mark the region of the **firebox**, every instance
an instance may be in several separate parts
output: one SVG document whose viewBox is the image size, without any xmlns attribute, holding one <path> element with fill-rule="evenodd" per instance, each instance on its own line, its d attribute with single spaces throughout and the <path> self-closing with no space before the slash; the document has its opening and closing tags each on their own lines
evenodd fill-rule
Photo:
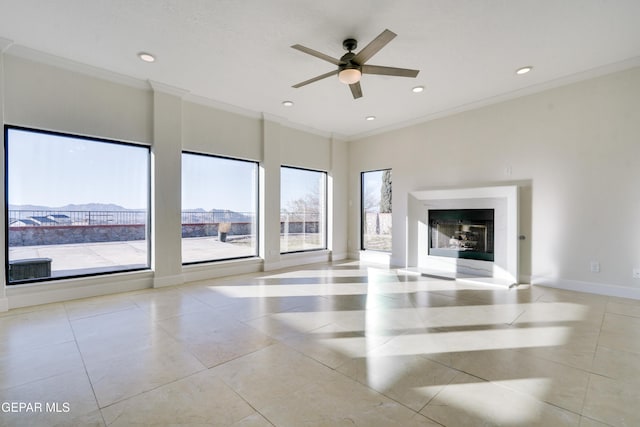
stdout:
<svg viewBox="0 0 640 427">
<path fill-rule="evenodd" d="M 471 259 L 487 261 L 494 261 L 494 209 L 448 209 L 446 210 L 428 210 L 429 223 L 428 232 L 428 251 L 429 255 L 457 258 Z"/>
</svg>

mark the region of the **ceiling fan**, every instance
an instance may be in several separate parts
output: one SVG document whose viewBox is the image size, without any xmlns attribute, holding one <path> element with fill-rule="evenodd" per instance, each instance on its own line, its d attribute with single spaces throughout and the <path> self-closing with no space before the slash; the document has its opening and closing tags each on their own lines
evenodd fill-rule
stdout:
<svg viewBox="0 0 640 427">
<path fill-rule="evenodd" d="M 372 74 L 393 76 L 410 77 L 414 78 L 418 75 L 419 70 L 408 69 L 373 65 L 367 65 L 366 62 L 398 35 L 387 29 L 385 30 L 361 50 L 357 54 L 353 52 L 357 47 L 357 40 L 350 38 L 343 41 L 343 48 L 348 51 L 339 60 L 317 51 L 298 44 L 291 46 L 292 48 L 324 60 L 338 66 L 336 70 L 320 75 L 292 86 L 295 89 L 337 74 L 340 81 L 345 84 L 349 85 L 354 99 L 362 97 L 362 92 L 360 81 L 362 74 Z"/>
</svg>

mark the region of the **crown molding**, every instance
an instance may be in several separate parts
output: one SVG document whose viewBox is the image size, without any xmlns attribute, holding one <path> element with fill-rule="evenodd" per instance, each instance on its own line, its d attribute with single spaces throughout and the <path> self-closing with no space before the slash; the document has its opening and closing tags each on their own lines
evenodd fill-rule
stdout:
<svg viewBox="0 0 640 427">
<path fill-rule="evenodd" d="M 342 143 L 347 142 L 350 140 L 348 136 L 336 133 L 331 133 L 330 136 L 331 140 L 336 142 L 340 142 Z"/>
<path fill-rule="evenodd" d="M 566 76 L 546 82 L 530 86 L 514 91 L 466 104 L 443 110 L 430 114 L 373 130 L 368 132 L 353 135 L 349 136 L 349 141 L 354 141 L 381 134 L 421 124 L 438 119 L 496 104 L 568 85 L 611 74 L 640 66 L 640 56 L 636 56 L 625 60 L 609 64 Z"/>
<path fill-rule="evenodd" d="M 288 119 L 281 116 L 276 115 L 269 113 L 262 113 L 261 118 L 266 121 L 270 121 L 281 125 L 282 126 L 292 129 L 319 136 L 331 140 L 342 141 L 346 141 L 348 140 L 346 136 L 339 134 L 321 130 L 308 126 L 293 122 Z"/>
<path fill-rule="evenodd" d="M 183 99 L 190 91 L 183 89 L 152 80 L 146 80 L 151 87 L 154 92 L 162 93 L 174 96 Z"/>
<path fill-rule="evenodd" d="M 59 68 L 139 89 L 152 91 L 172 95 L 180 98 L 184 101 L 201 105 L 259 120 L 264 119 L 276 122 L 283 126 L 327 138 L 333 138 L 337 140 L 347 140 L 346 136 L 320 130 L 300 124 L 292 122 L 285 118 L 278 116 L 254 111 L 194 94 L 187 90 L 156 81 L 140 79 L 81 63 L 20 45 L 15 44 L 12 40 L 0 38 L 0 53 L 4 52 L 8 55 Z"/>
<path fill-rule="evenodd" d="M 261 117 L 263 121 L 267 121 L 279 124 L 283 126 L 286 126 L 286 119 L 280 116 L 276 115 L 270 113 L 262 112 Z"/>
<path fill-rule="evenodd" d="M 261 119 L 262 117 L 261 113 L 219 101 L 208 98 L 193 93 L 189 93 L 185 96 L 184 100 L 188 102 L 228 112 L 255 119 Z"/>
<path fill-rule="evenodd" d="M 15 43 L 11 40 L 4 38 L 0 37 L 0 54 L 5 52 L 5 50 Z"/>
<path fill-rule="evenodd" d="M 270 121 L 292 129 L 299 130 L 311 134 L 340 141 L 348 141 L 347 136 L 320 130 L 312 127 L 293 122 L 286 118 L 269 113 L 262 112 L 258 112 L 222 102 L 191 93 L 188 93 L 184 99 L 185 101 L 243 116 L 250 118 Z"/>
<path fill-rule="evenodd" d="M 43 52 L 17 44 L 11 44 L 6 49 L 5 54 L 16 57 L 82 74 L 139 89 L 149 90 L 149 84 L 144 80 L 85 64 Z M 0 48 L 2 45 L 0 40 L 0 42 Z"/>
</svg>

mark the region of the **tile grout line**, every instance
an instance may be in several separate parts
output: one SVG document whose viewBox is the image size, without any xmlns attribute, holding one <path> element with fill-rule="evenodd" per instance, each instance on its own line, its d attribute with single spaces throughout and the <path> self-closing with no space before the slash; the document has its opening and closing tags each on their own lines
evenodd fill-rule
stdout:
<svg viewBox="0 0 640 427">
<path fill-rule="evenodd" d="M 96 406 L 104 425 L 106 426 L 108 425 L 105 419 L 97 397 L 93 383 L 87 369 L 86 362 L 81 350 L 77 339 L 76 332 L 74 328 L 65 304 L 63 304 L 63 308 L 65 312 L 67 319 L 68 324 L 74 338 L 74 342 L 79 355 L 82 361 L 84 372 L 91 388 Z"/>
<path fill-rule="evenodd" d="M 275 427 L 277 425 L 271 421 L 266 415 L 261 412 L 256 408 L 246 399 L 229 384 L 222 378 L 217 376 L 215 376 L 237 396 L 243 401 L 252 409 L 258 414 L 266 420 L 273 426 Z"/>
</svg>

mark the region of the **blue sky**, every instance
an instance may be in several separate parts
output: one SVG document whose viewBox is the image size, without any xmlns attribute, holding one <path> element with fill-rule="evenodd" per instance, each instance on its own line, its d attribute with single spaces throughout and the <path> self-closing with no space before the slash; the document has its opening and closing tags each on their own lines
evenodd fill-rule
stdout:
<svg viewBox="0 0 640 427">
<path fill-rule="evenodd" d="M 77 138 L 10 129 L 8 141 L 9 166 L 8 171 L 9 205 L 41 205 L 51 207 L 59 207 L 71 204 L 102 203 L 116 204 L 129 209 L 145 209 L 147 205 L 147 192 L 149 187 L 148 152 L 146 148 L 120 144 L 99 143 Z M 252 211 L 257 197 L 256 179 L 257 163 L 201 155 L 185 154 L 182 163 L 182 199 L 183 209 L 225 209 L 241 212 Z M 302 198 L 308 191 L 318 190 L 318 175 L 295 169 L 283 169 L 281 199 L 284 207 L 292 200 Z"/>
<path fill-rule="evenodd" d="M 182 162 L 182 202 L 184 210 L 199 208 L 207 210 L 216 209 L 227 209 L 239 212 L 248 212 L 252 211 L 257 195 L 255 175 L 257 163 L 195 154 L 184 154 Z M 281 204 L 286 207 L 290 201 L 302 198 L 309 192 L 317 191 L 319 187 L 318 178 L 319 174 L 299 169 L 283 168 L 281 178 Z"/>
<path fill-rule="evenodd" d="M 281 168 L 281 206 L 286 209 L 291 201 L 303 198 L 308 193 L 317 195 L 322 188 L 322 178 L 324 174 L 313 171 L 291 168 Z"/>
<path fill-rule="evenodd" d="M 146 148 L 117 144 L 96 143 L 75 138 L 10 129 L 8 141 L 8 186 L 9 204 L 16 205 L 31 204 L 58 207 L 70 204 L 99 203 L 113 203 L 131 209 L 142 209 L 147 206 L 146 197 L 148 186 L 148 152 Z"/>
<path fill-rule="evenodd" d="M 256 177 L 257 163 L 193 154 L 184 154 L 182 158 L 182 205 L 184 210 L 201 208 L 208 211 L 214 209 L 226 209 L 238 212 L 249 212 L 253 211 L 257 198 Z"/>
<path fill-rule="evenodd" d="M 375 211 L 379 210 L 379 206 L 381 197 L 382 177 L 384 170 L 380 170 L 378 171 L 373 171 L 367 172 L 363 174 L 364 193 L 365 200 L 371 204 L 368 208 L 369 211 Z"/>
</svg>

